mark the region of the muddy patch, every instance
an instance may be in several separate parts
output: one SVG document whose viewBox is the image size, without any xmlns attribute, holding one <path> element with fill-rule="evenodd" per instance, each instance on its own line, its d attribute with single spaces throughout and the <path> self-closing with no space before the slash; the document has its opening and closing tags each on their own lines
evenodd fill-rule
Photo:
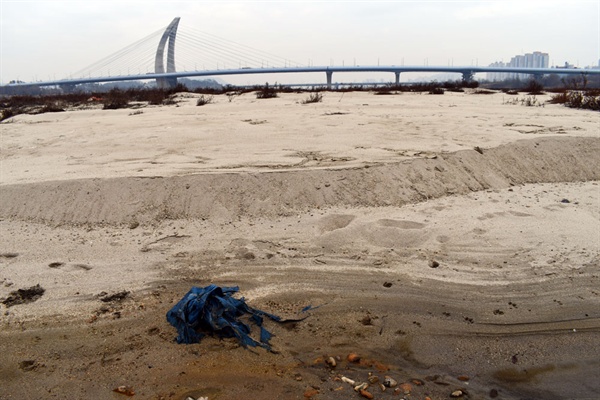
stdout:
<svg viewBox="0 0 600 400">
<path fill-rule="evenodd" d="M 121 291 L 110 295 L 105 293 L 104 292 L 100 294 L 100 300 L 105 303 L 110 302 L 119 302 L 125 300 L 128 296 L 129 298 L 130 292 L 128 291 Z"/>
<path fill-rule="evenodd" d="M 10 293 L 8 297 L 3 300 L 2 302 L 6 307 L 10 307 L 16 305 L 30 303 L 35 301 L 39 299 L 45 293 L 45 289 L 38 284 L 29 288 L 19 289 Z"/>
</svg>

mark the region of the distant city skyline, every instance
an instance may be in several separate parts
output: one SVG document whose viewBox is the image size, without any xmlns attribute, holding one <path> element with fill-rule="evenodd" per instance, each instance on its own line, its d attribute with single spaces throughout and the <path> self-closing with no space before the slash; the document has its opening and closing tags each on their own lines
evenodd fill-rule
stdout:
<svg viewBox="0 0 600 400">
<path fill-rule="evenodd" d="M 200 1 L 196 2 L 180 1 L 167 2 L 151 1 L 34 1 L 0 0 L 1 50 L 0 81 L 4 84 L 11 80 L 29 81 L 62 78 L 107 56 L 166 26 L 176 15 L 181 17 L 180 30 L 196 29 L 306 65 L 469 65 L 486 66 L 499 61 L 508 63 L 512 56 L 538 51 L 549 54 L 549 66 L 562 65 L 566 62 L 581 67 L 597 65 L 599 60 L 600 2 L 596 0 L 564 2 L 548 1 L 388 1 L 384 2 L 298 1 Z M 228 77 L 233 84 L 265 83 L 265 76 Z M 352 74 L 347 80 L 393 79 L 387 75 Z M 312 80 L 322 81 L 324 76 L 308 75 L 295 77 L 300 83 Z"/>
<path fill-rule="evenodd" d="M 489 65 L 491 67 L 506 67 L 529 68 L 549 68 L 549 54 L 538 51 L 530 53 L 515 55 L 508 63 L 500 62 L 495 62 Z M 494 81 L 500 81 L 508 79 L 527 79 L 530 77 L 526 74 L 510 73 L 498 73 L 487 73 L 487 80 Z"/>
</svg>

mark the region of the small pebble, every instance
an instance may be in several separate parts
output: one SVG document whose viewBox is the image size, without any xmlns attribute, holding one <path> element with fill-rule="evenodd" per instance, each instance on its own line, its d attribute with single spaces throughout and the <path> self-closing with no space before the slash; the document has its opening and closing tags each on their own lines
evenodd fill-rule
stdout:
<svg viewBox="0 0 600 400">
<path fill-rule="evenodd" d="M 133 396 L 135 395 L 135 391 L 131 387 L 127 386 L 120 386 L 114 389 L 113 388 L 113 392 L 120 393 L 118 394 L 123 394 L 127 396 Z"/>
<path fill-rule="evenodd" d="M 461 381 L 469 381 L 469 377 L 465 375 L 460 375 L 462 376 L 458 376 L 457 379 Z"/>
<path fill-rule="evenodd" d="M 387 387 L 392 388 L 397 386 L 399 384 L 394 379 L 389 376 L 385 376 L 384 379 L 383 384 Z"/>
<path fill-rule="evenodd" d="M 365 390 L 369 387 L 368 383 L 364 382 L 366 383 L 361 383 L 354 387 L 354 390 L 357 392 L 362 392 L 360 391 Z"/>
<path fill-rule="evenodd" d="M 462 390 L 455 390 L 457 391 L 453 391 L 450 396 L 454 398 L 458 398 L 463 396 L 463 394 L 464 394 Z"/>
<path fill-rule="evenodd" d="M 434 260 L 430 260 L 428 264 L 430 268 L 435 268 L 439 267 L 440 263 Z"/>
<path fill-rule="evenodd" d="M 373 394 L 372 394 L 366 390 L 362 389 L 364 390 L 360 390 L 360 395 L 365 398 L 369 399 L 373 399 L 374 398 Z"/>
<path fill-rule="evenodd" d="M 358 363 L 359 362 L 361 358 L 358 354 L 354 353 L 351 353 L 347 356 L 347 360 L 350 362 L 354 363 Z"/>
<path fill-rule="evenodd" d="M 327 358 L 326 362 L 330 367 L 335 368 L 337 364 L 337 363 L 334 357 L 331 357 Z"/>
<path fill-rule="evenodd" d="M 353 380 L 344 376 L 343 377 L 342 375 L 341 380 L 344 382 L 354 386 L 356 382 Z"/>
<path fill-rule="evenodd" d="M 399 386 L 399 387 L 403 392 L 405 394 L 410 394 L 412 390 L 412 385 L 408 383 L 404 383 Z"/>
<path fill-rule="evenodd" d="M 369 383 L 374 384 L 379 382 L 379 377 L 374 375 L 372 375 L 368 377 L 368 379 Z"/>
</svg>

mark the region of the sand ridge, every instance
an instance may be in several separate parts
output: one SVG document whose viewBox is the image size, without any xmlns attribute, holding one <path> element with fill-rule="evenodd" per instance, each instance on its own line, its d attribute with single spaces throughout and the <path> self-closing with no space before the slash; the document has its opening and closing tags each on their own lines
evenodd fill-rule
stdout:
<svg viewBox="0 0 600 400">
<path fill-rule="evenodd" d="M 560 137 L 521 141 L 483 151 L 468 150 L 437 156 L 432 159 L 418 159 L 408 163 L 396 163 L 351 169 L 282 171 L 269 173 L 199 174 L 171 177 L 91 179 L 9 185 L 3 187 L 0 196 L 3 206 L 0 212 L 1 217 L 41 221 L 53 224 L 106 224 L 151 223 L 165 219 L 198 218 L 235 218 L 239 216 L 274 216 L 334 206 L 355 206 L 374 207 L 406 204 L 438 197 L 532 182 L 556 182 L 600 179 L 600 171 L 595 157 L 600 151 L 600 139 Z"/>
</svg>

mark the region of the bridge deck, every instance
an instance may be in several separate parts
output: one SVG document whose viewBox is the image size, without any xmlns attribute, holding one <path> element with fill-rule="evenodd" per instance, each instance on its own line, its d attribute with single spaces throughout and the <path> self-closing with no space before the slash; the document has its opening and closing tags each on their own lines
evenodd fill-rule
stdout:
<svg viewBox="0 0 600 400">
<path fill-rule="evenodd" d="M 538 76 L 550 74 L 571 75 L 579 75 L 583 74 L 594 75 L 600 75 L 600 69 L 576 69 L 542 68 L 483 67 L 467 66 L 393 66 L 322 66 L 275 68 L 249 68 L 191 71 L 164 73 L 150 73 L 146 74 L 79 78 L 12 84 L 6 85 L 23 87 L 30 86 L 43 86 L 74 85 L 88 83 L 99 83 L 125 81 L 155 80 L 189 77 L 210 77 L 240 75 L 275 74 L 324 73 L 330 76 L 334 73 L 365 72 L 380 72 L 399 73 L 414 72 L 437 73 L 456 73 L 458 78 L 471 76 L 478 73 L 490 73 L 494 72 L 528 74 L 534 76 Z M 392 82 L 393 75 L 390 79 Z"/>
</svg>

